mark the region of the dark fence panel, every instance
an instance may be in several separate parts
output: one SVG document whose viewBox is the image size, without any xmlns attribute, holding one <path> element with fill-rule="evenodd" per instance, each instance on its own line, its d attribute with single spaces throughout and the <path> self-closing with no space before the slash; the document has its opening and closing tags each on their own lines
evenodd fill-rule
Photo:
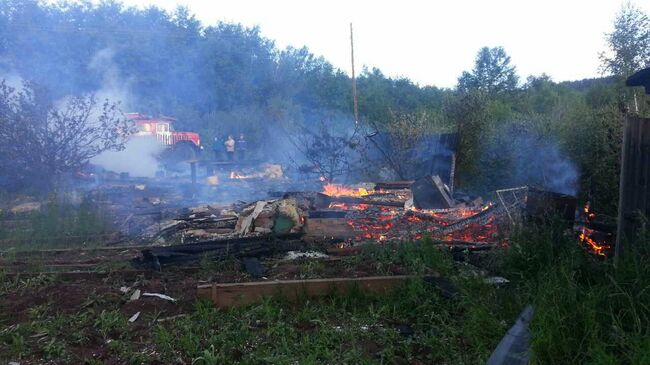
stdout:
<svg viewBox="0 0 650 365">
<path fill-rule="evenodd" d="M 623 242 L 634 240 L 639 231 L 645 223 L 645 219 L 650 217 L 650 119 L 644 118 L 637 115 L 628 115 L 625 120 L 625 125 L 621 167 L 618 227 L 616 255 L 623 253 Z"/>
</svg>

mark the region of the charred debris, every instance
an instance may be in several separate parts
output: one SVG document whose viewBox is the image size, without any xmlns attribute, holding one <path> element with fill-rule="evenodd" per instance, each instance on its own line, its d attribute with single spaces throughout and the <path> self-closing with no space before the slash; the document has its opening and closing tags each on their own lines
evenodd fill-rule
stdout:
<svg viewBox="0 0 650 365">
<path fill-rule="evenodd" d="M 104 183 L 86 193 L 98 207 L 108 212 L 121 237 L 110 243 L 121 245 L 125 243 L 148 245 L 133 262 L 136 267 L 160 270 L 167 266 L 228 257 L 246 258 L 268 256 L 276 253 L 317 247 L 325 251 L 342 253 L 353 252 L 363 245 L 416 240 L 428 237 L 440 247 L 456 252 L 483 251 L 508 244 L 508 237 L 514 225 L 532 221 L 546 221 L 560 217 L 569 229 L 573 227 L 576 202 L 574 197 L 527 187 L 499 190 L 491 200 L 452 191 L 438 176 L 428 176 L 415 181 L 398 181 L 358 184 L 345 186 L 319 181 L 298 184 L 282 176 L 267 176 L 268 166 L 259 168 L 259 172 L 248 176 L 231 174 L 228 179 L 220 179 L 218 184 L 200 184 L 190 181 L 172 184 L 168 179 L 131 179 L 124 176 L 110 184 Z M 257 197 L 253 200 L 243 201 L 244 196 Z M 268 191 L 260 191 L 260 186 L 266 187 Z M 213 194 L 204 194 L 208 188 Z M 208 197 L 214 202 L 207 203 Z"/>
</svg>

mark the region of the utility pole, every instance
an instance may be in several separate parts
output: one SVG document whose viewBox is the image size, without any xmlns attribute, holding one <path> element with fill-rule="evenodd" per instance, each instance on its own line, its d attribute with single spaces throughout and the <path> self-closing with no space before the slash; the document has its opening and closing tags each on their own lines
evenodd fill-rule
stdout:
<svg viewBox="0 0 650 365">
<path fill-rule="evenodd" d="M 354 60 L 354 48 L 353 31 L 353 27 L 351 22 L 350 24 L 350 29 L 351 51 L 351 60 L 352 70 L 351 74 L 352 78 L 352 94 L 353 98 L 354 112 L 355 124 L 357 124 L 359 120 L 358 113 L 358 103 L 356 91 L 355 63 Z"/>
</svg>

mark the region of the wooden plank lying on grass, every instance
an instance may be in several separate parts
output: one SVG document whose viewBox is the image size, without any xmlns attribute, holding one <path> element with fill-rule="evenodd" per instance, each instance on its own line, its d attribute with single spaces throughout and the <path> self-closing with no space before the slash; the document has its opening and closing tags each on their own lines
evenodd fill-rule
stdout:
<svg viewBox="0 0 650 365">
<path fill-rule="evenodd" d="M 266 281 L 258 282 L 216 284 L 206 284 L 197 286 L 197 296 L 212 300 L 216 307 L 224 308 L 244 306 L 258 301 L 265 297 L 278 296 L 294 303 L 302 298 L 322 297 L 332 293 L 345 294 L 356 288 L 365 294 L 383 294 L 391 291 L 402 285 L 408 280 L 414 279 L 416 276 L 388 276 L 353 278 L 341 278 L 298 280 Z"/>
</svg>

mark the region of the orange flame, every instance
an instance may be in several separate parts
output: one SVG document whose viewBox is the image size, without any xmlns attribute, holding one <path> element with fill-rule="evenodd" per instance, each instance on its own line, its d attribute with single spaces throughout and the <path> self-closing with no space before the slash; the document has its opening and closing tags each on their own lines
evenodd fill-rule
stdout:
<svg viewBox="0 0 650 365">
<path fill-rule="evenodd" d="M 355 189 L 329 183 L 324 185 L 323 189 L 323 193 L 329 196 L 337 196 L 335 197 L 344 196 L 365 196 L 369 195 L 368 191 L 364 188 Z"/>
<path fill-rule="evenodd" d="M 608 245 L 600 243 L 591 238 L 590 235 L 593 231 L 587 228 L 582 228 L 579 237 L 582 242 L 587 244 L 595 254 L 602 256 L 607 256 L 606 251 L 612 247 Z"/>
</svg>

